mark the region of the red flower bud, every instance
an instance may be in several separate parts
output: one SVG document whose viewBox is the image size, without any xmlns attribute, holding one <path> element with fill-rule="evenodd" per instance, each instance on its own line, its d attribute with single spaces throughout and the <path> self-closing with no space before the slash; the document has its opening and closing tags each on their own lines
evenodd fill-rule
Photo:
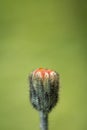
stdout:
<svg viewBox="0 0 87 130">
<path fill-rule="evenodd" d="M 37 69 L 31 73 L 29 81 L 30 81 L 30 100 L 32 104 L 37 110 L 47 112 L 51 111 L 51 110 L 56 104 L 58 100 L 58 96 L 59 84 L 59 76 L 55 71 L 48 69 L 38 68 L 40 69 Z"/>
</svg>

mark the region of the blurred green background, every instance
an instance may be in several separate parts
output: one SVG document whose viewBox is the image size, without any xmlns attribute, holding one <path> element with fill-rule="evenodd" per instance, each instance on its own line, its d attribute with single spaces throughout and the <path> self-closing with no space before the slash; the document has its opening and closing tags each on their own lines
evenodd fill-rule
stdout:
<svg viewBox="0 0 87 130">
<path fill-rule="evenodd" d="M 29 101 L 28 74 L 33 70 L 39 67 L 50 68 L 59 72 L 60 76 L 60 98 L 59 102 L 55 108 L 50 114 L 49 119 L 49 130 L 87 130 L 87 96 L 86 69 L 87 63 L 86 59 L 87 51 L 86 49 L 87 45 L 87 20 L 86 16 L 87 10 L 87 2 L 84 0 L 83 1 L 79 0 L 62 0 L 64 1 L 58 0 L 43 0 L 45 1 L 39 0 L 4 0 L 0 2 L 0 130 L 39 130 L 39 116 L 37 111 L 33 109 Z"/>
</svg>

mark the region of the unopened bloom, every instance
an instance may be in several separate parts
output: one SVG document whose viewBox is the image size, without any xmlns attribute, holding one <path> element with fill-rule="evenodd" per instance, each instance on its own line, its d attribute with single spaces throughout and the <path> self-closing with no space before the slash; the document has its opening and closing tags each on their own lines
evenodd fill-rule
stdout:
<svg viewBox="0 0 87 130">
<path fill-rule="evenodd" d="M 58 96 L 59 84 L 59 76 L 55 71 L 48 69 L 38 68 L 40 69 L 37 69 L 30 74 L 29 83 L 30 81 L 30 100 L 34 108 L 35 108 L 40 111 L 47 112 L 51 111 L 51 110 L 56 104 L 58 100 Z"/>
</svg>

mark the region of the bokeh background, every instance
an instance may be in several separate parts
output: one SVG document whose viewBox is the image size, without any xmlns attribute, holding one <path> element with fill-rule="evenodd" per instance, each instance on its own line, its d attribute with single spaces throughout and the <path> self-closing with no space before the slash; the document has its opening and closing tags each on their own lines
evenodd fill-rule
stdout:
<svg viewBox="0 0 87 130">
<path fill-rule="evenodd" d="M 86 59 L 87 51 L 86 49 L 87 45 L 87 16 L 86 18 L 87 10 L 87 4 L 86 0 L 81 1 L 81 0 L 48 0 L 43 0 L 45 1 L 39 0 L 2 0 L 0 3 L 0 130 L 39 130 L 39 116 L 37 111 L 33 109 L 29 101 L 28 74 L 33 70 L 39 67 L 50 68 L 59 72 L 60 76 L 60 98 L 59 102 L 53 111 L 49 114 L 49 130 L 87 130 L 87 87 L 86 78 L 87 76 L 86 71 L 87 63 Z"/>
</svg>

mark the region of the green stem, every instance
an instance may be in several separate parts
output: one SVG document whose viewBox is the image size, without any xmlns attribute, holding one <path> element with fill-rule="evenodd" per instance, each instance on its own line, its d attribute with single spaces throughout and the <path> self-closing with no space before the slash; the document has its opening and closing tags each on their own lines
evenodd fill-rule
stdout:
<svg viewBox="0 0 87 130">
<path fill-rule="evenodd" d="M 40 126 L 41 130 L 48 130 L 48 113 L 46 113 L 42 111 L 40 111 Z"/>
</svg>

